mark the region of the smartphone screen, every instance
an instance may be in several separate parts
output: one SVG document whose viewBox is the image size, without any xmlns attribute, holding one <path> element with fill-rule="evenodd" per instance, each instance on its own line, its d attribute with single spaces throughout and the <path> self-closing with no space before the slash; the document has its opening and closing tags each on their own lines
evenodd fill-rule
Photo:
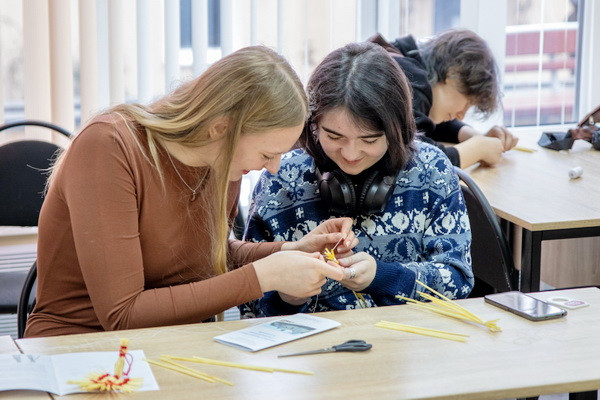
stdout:
<svg viewBox="0 0 600 400">
<path fill-rule="evenodd" d="M 498 293 L 484 296 L 484 300 L 488 303 L 533 321 L 545 320 L 562 317 L 567 314 L 566 310 L 554 306 L 530 296 L 517 291 Z"/>
</svg>

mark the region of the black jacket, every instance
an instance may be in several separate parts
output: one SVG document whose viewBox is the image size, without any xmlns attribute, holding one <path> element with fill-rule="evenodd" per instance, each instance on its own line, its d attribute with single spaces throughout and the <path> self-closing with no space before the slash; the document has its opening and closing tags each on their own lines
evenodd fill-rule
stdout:
<svg viewBox="0 0 600 400">
<path fill-rule="evenodd" d="M 454 120 L 436 124 L 428 117 L 432 104 L 432 89 L 427 79 L 426 68 L 421 58 L 414 38 L 410 35 L 397 39 L 391 43 L 396 48 L 404 55 L 404 57 L 391 54 L 398 63 L 404 72 L 412 88 L 413 94 L 413 112 L 419 132 L 418 138 L 424 141 L 435 145 L 443 151 L 448 157 L 453 165 L 460 166 L 460 157 L 458 151 L 452 146 L 445 146 L 437 142 L 458 143 L 458 132 L 465 124 L 458 120 Z"/>
</svg>

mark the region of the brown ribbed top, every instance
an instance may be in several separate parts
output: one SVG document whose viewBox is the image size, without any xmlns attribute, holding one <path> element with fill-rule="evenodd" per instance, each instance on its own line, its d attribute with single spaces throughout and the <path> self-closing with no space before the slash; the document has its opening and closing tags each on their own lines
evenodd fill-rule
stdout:
<svg viewBox="0 0 600 400">
<path fill-rule="evenodd" d="M 116 116 L 104 115 L 92 120 L 71 144 L 47 194 L 39 219 L 37 304 L 27 323 L 26 336 L 47 336 L 200 322 L 231 307 L 263 296 L 251 262 L 279 250 L 282 243 L 253 243 L 230 241 L 230 265 L 241 267 L 215 277 L 210 255 L 210 244 L 206 224 L 213 216 L 207 204 L 214 199 L 210 182 L 205 185 L 195 201 L 190 202 L 191 192 L 176 174 L 165 153 L 161 148 L 160 159 L 165 178 L 164 189 L 155 169 L 144 156 L 123 121 Z M 207 167 L 194 168 L 185 165 L 173 158 L 173 162 L 190 187 L 194 187 L 208 172 L 209 182 L 212 177 Z M 231 183 L 229 200 L 230 218 L 235 217 L 240 185 L 239 181 Z M 143 142 L 143 132 L 135 132 Z"/>
</svg>

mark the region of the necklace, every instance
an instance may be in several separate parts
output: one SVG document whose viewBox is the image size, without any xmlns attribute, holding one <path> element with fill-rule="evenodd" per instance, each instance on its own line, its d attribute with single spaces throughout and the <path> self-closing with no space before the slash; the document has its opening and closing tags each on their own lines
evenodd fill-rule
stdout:
<svg viewBox="0 0 600 400">
<path fill-rule="evenodd" d="M 176 167 L 169 152 L 167 150 L 166 152 L 170 162 L 174 169 L 177 175 L 183 184 L 192 192 L 192 196 L 191 197 L 190 202 L 193 202 L 196 198 L 197 192 L 198 190 L 202 184 L 206 175 L 203 177 L 195 188 L 193 188 L 185 181 L 180 173 Z"/>
</svg>

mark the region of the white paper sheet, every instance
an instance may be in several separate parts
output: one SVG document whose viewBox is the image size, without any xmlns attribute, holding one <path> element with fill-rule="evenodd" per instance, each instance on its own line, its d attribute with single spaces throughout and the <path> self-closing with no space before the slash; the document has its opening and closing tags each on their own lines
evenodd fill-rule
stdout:
<svg viewBox="0 0 600 400">
<path fill-rule="evenodd" d="M 0 391 L 15 390 L 39 390 L 61 395 L 82 392 L 78 385 L 68 384 L 68 380 L 83 380 L 89 373 L 98 372 L 112 373 L 118 356 L 118 352 L 82 352 L 51 355 L 36 355 L 26 354 L 0 355 Z M 129 375 L 130 378 L 143 378 L 142 386 L 138 390 L 143 391 L 160 390 L 148 363 L 142 360 L 145 358 L 143 350 L 133 350 L 128 352 L 134 358 Z"/>
<path fill-rule="evenodd" d="M 336 327 L 340 325 L 337 321 L 311 315 L 300 313 L 283 318 L 231 332 L 214 337 L 215 341 L 249 351 L 256 351 L 291 341 L 325 331 Z"/>
</svg>

